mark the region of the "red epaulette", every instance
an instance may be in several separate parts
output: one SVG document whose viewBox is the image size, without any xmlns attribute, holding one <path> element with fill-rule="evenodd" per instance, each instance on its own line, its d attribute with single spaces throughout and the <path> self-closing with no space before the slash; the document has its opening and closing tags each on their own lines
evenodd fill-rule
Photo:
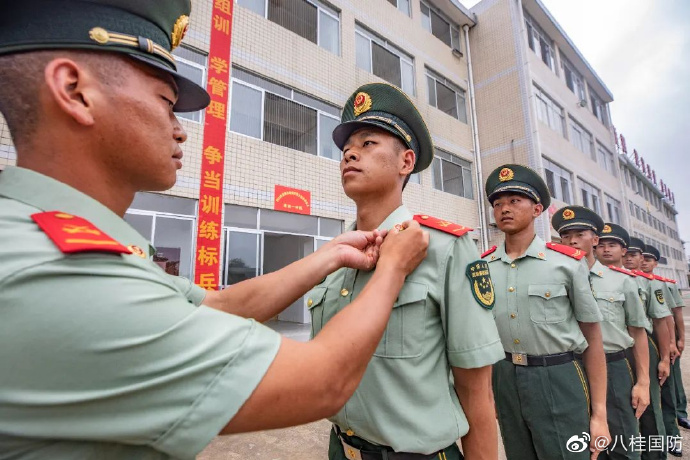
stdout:
<svg viewBox="0 0 690 460">
<path fill-rule="evenodd" d="M 643 277 L 649 280 L 653 280 L 654 278 L 654 276 L 650 274 L 648 274 L 640 270 L 634 270 L 632 271 L 635 275 Z"/>
<path fill-rule="evenodd" d="M 615 271 L 628 275 L 632 277 L 635 277 L 638 276 L 634 273 L 626 269 L 612 265 L 609 265 L 608 268 Z"/>
<path fill-rule="evenodd" d="M 658 275 L 654 274 L 653 275 L 654 279 L 664 282 L 666 282 L 666 279 Z"/>
<path fill-rule="evenodd" d="M 672 279 L 665 279 L 669 282 L 673 284 L 676 284 L 677 282 L 676 280 Z"/>
<path fill-rule="evenodd" d="M 482 258 L 486 257 L 486 256 L 491 254 L 496 251 L 497 247 L 497 246 L 494 245 L 480 256 Z"/>
<path fill-rule="evenodd" d="M 581 250 L 568 246 L 556 243 L 548 242 L 550 243 L 546 243 L 547 248 L 552 250 L 563 254 L 573 258 L 577 260 L 581 260 L 586 254 Z"/>
<path fill-rule="evenodd" d="M 459 237 L 473 230 L 472 228 L 464 227 L 454 223 L 436 218 L 426 215 L 414 215 L 413 219 L 421 225 L 439 230 Z"/>
<path fill-rule="evenodd" d="M 102 252 L 132 254 L 132 251 L 100 230 L 87 220 L 74 215 L 57 211 L 32 214 L 31 217 L 63 253 L 94 252 Z"/>
</svg>

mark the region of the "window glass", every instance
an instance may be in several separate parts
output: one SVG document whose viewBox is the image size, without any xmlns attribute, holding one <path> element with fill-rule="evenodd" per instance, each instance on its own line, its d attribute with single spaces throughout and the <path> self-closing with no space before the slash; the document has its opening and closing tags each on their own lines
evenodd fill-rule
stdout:
<svg viewBox="0 0 690 460">
<path fill-rule="evenodd" d="M 156 222 L 154 238 L 154 245 L 156 249 L 153 259 L 154 262 L 161 266 L 168 274 L 190 278 L 192 277 L 192 249 L 195 247 L 192 239 L 194 221 L 190 219 L 184 219 L 164 217 L 160 215 L 156 217 Z M 219 259 L 220 254 L 216 255 Z"/>
<path fill-rule="evenodd" d="M 258 90 L 234 81 L 231 102 L 231 111 L 230 130 L 238 133 L 243 134 L 260 139 L 262 138 L 262 127 L 261 123 L 262 109 L 262 92 Z"/>
<path fill-rule="evenodd" d="M 225 286 L 231 285 L 257 276 L 257 267 L 258 235 L 253 233 L 246 233 L 227 231 L 226 257 L 225 258 L 227 266 L 223 267 L 223 277 Z"/>
</svg>

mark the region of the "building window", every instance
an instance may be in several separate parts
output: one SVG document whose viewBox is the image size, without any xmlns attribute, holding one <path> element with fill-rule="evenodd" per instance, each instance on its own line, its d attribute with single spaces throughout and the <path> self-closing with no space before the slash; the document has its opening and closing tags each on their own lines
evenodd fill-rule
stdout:
<svg viewBox="0 0 690 460">
<path fill-rule="evenodd" d="M 587 207 L 594 211 L 596 214 L 601 215 L 601 209 L 600 202 L 601 204 L 600 191 L 596 188 L 590 184 L 580 179 L 581 185 L 581 192 L 582 202 L 583 206 Z"/>
<path fill-rule="evenodd" d="M 432 176 L 434 188 L 441 191 L 473 200 L 472 175 L 471 163 L 458 157 L 435 148 L 435 156 L 432 165 Z"/>
<path fill-rule="evenodd" d="M 555 131 L 565 137 L 565 122 L 563 109 L 552 99 L 538 87 L 534 85 L 536 108 L 538 119 Z"/>
<path fill-rule="evenodd" d="M 532 17 L 526 12 L 524 13 L 525 19 L 528 44 L 531 50 L 555 73 L 556 71 L 555 58 L 555 54 L 553 46 L 553 42 L 536 23 Z"/>
<path fill-rule="evenodd" d="M 573 119 L 569 117 L 571 143 L 579 150 L 584 153 L 590 155 L 592 159 L 596 159 L 594 156 L 592 135 Z"/>
<path fill-rule="evenodd" d="M 177 47 L 173 52 L 178 73 L 196 83 L 202 87 L 206 88 L 206 64 L 207 56 L 200 52 L 184 46 Z M 204 110 L 193 112 L 176 113 L 176 117 L 187 119 L 196 122 L 202 122 Z"/>
<path fill-rule="evenodd" d="M 570 203 L 571 201 L 572 175 L 573 174 L 545 158 L 543 158 L 546 180 L 551 196 L 566 203 Z"/>
<path fill-rule="evenodd" d="M 422 26 L 450 47 L 454 49 L 460 50 L 460 35 L 458 26 L 430 4 L 423 1 L 420 4 Z"/>
<path fill-rule="evenodd" d="M 601 98 L 599 98 L 590 88 L 590 96 L 591 108 L 592 112 L 599 121 L 606 126 L 608 126 L 608 118 L 607 107 Z"/>
<path fill-rule="evenodd" d="M 388 0 L 389 4 L 390 3 L 403 13 L 408 16 L 410 16 L 410 0 Z"/>
<path fill-rule="evenodd" d="M 604 148 L 601 144 L 597 144 L 597 152 L 598 160 L 602 168 L 616 177 L 616 170 L 614 162 L 614 158 L 613 154 Z"/>
<path fill-rule="evenodd" d="M 341 157 L 341 153 L 332 140 L 331 133 L 339 121 L 339 109 L 316 99 L 283 86 L 269 81 L 238 68 L 233 68 L 233 78 L 230 127 L 231 131 L 266 141 L 278 145 L 339 161 Z"/>
<path fill-rule="evenodd" d="M 442 76 L 427 68 L 426 73 L 428 86 L 429 104 L 447 114 L 467 124 L 465 91 Z"/>
<path fill-rule="evenodd" d="M 635 215 L 638 220 L 642 220 L 641 213 L 641 208 L 637 205 L 635 205 Z"/>
<path fill-rule="evenodd" d="M 293 32 L 327 50 L 337 55 L 340 55 L 340 43 L 339 36 L 340 20 L 338 11 L 317 0 L 237 0 L 238 4 L 251 10 L 273 22 Z"/>
<path fill-rule="evenodd" d="M 578 97 L 580 101 L 585 101 L 585 105 L 586 103 L 584 81 L 581 75 L 576 71 L 574 66 L 566 59 L 562 58 L 564 72 L 568 88 Z"/>
<path fill-rule="evenodd" d="M 619 201 L 608 195 L 605 195 L 607 209 L 609 221 L 615 223 L 619 225 L 621 224 L 621 204 Z"/>
<path fill-rule="evenodd" d="M 386 40 L 356 24 L 356 58 L 357 66 L 397 86 L 410 95 L 414 95 L 414 81 L 413 58 Z"/>
</svg>

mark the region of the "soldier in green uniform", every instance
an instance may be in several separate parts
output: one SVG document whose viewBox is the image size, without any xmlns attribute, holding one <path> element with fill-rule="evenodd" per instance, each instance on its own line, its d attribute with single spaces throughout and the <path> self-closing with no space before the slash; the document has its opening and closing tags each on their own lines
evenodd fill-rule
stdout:
<svg viewBox="0 0 690 460">
<path fill-rule="evenodd" d="M 610 440 L 606 414 L 606 368 L 600 324 L 602 316 L 589 284 L 587 265 L 581 260 L 585 252 L 567 246 L 545 242 L 535 234 L 534 222 L 550 204 L 549 191 L 543 179 L 534 171 L 524 166 L 509 164 L 495 169 L 488 177 L 485 188 L 498 228 L 505 233 L 505 243 L 482 255 L 488 262 L 495 286 L 496 300 L 494 314 L 506 357 L 494 366 L 493 383 L 499 422 L 508 459 L 555 459 L 596 458 Z"/>
<path fill-rule="evenodd" d="M 358 459 L 462 459 L 456 441 L 460 438 L 467 458 L 496 458 L 498 441 L 494 409 L 490 389 L 491 365 L 503 357 L 500 341 L 490 310 L 493 306 L 493 290 L 486 262 L 481 260 L 467 228 L 425 215 L 416 215 L 413 219 L 430 229 L 428 256 L 406 279 L 384 334 L 357 390 L 339 413 L 329 419 L 333 424 L 328 455 L 331 460 Z M 340 168 L 344 193 L 357 204 L 357 216 L 352 228 L 369 231 L 391 229 L 414 216 L 402 203 L 402 192 L 410 174 L 425 170 L 433 160 L 433 144 L 428 130 L 416 107 L 400 89 L 389 84 L 373 83 L 359 87 L 345 103 L 341 123 L 333 132 L 333 140 L 343 152 Z M 365 284 L 377 271 L 367 273 L 354 269 L 341 269 L 330 275 L 310 292 L 308 301 L 315 338 L 319 337 L 330 327 L 336 313 L 360 298 Z"/>
<path fill-rule="evenodd" d="M 645 243 L 639 238 L 631 237 L 629 245 L 624 257 L 624 267 L 636 274 L 640 297 L 645 307 L 646 313 L 650 322 L 647 329 L 649 347 L 650 403 L 640 419 L 640 431 L 643 439 L 648 440 L 659 436 L 664 440 L 666 435 L 663 418 L 661 403 L 660 385 L 664 383 L 669 376 L 670 364 L 670 338 L 665 318 L 671 315 L 670 311 L 658 299 L 653 293 L 651 283 L 654 278 L 639 269 L 644 258 L 642 254 L 645 249 Z M 647 448 L 642 453 L 642 460 L 662 460 L 666 458 L 665 450 L 651 450 Z"/>
<path fill-rule="evenodd" d="M 635 275 L 620 267 L 623 253 L 629 242 L 629 234 L 616 224 L 607 224 L 592 210 L 579 206 L 567 206 L 556 211 L 552 218 L 553 227 L 559 234 L 563 243 L 571 247 L 584 251 L 590 274 L 590 283 L 603 317 L 601 326 L 607 365 L 607 414 L 612 443 L 606 451 L 601 453 L 599 458 L 626 459 L 640 459 L 640 452 L 629 448 L 629 438 L 639 435 L 638 419 L 649 405 L 649 354 L 645 328 L 648 323 L 638 291 Z M 595 257 L 595 246 L 598 253 L 601 247 L 606 247 L 606 254 L 617 257 L 607 257 L 607 266 Z M 632 365 L 637 373 L 633 377 Z"/>
<path fill-rule="evenodd" d="M 219 432 L 232 433 L 300 424 L 336 413 L 354 391 L 384 331 L 404 279 L 424 257 L 428 237 L 416 222 L 403 223 L 404 232 L 392 231 L 382 244 L 383 232 L 351 232 L 333 240 L 311 256 L 280 271 L 209 294 L 186 280 L 168 275 L 149 257 L 155 250 L 121 218 L 138 190 L 165 190 L 174 184 L 186 135 L 173 112 L 202 110 L 210 100 L 205 90 L 178 74 L 170 50 L 180 42 L 189 21 L 190 0 L 150 1 L 126 0 L 28 0 L 3 3 L 3 25 L 0 31 L 0 108 L 8 124 L 17 150 L 17 165 L 0 173 L 0 413 L 0 457 L 30 459 L 193 459 Z M 337 315 L 312 344 L 287 340 L 260 323 L 287 307 L 327 274 L 341 267 L 369 269 L 378 267 L 358 299 Z M 348 337 L 348 353 L 341 353 L 342 337 Z"/>
<path fill-rule="evenodd" d="M 666 281 L 677 308 L 673 311 L 676 324 L 677 346 L 679 354 L 673 364 L 673 368 L 672 375 L 674 380 L 676 399 L 676 412 L 678 425 L 683 428 L 690 429 L 690 420 L 688 420 L 687 405 L 687 400 L 682 379 L 682 374 L 680 366 L 680 358 L 684 350 L 685 327 L 683 315 L 676 313 L 682 311 L 679 309 L 685 307 L 684 301 L 677 284 L 676 280 L 667 279 Z"/>
<path fill-rule="evenodd" d="M 642 271 L 655 277 L 651 281 L 654 294 L 660 302 L 667 305 L 672 315 L 666 318 L 670 339 L 670 361 L 671 365 L 669 377 L 661 387 L 661 399 L 664 423 L 666 434 L 669 439 L 669 453 L 678 457 L 682 456 L 682 448 L 672 440 L 680 438 L 680 432 L 677 421 L 676 407 L 677 403 L 674 374 L 674 363 L 680 355 L 676 334 L 678 317 L 680 318 L 684 339 L 684 329 L 681 306 L 677 306 L 664 278 L 654 274 L 654 270 L 657 266 L 660 258 L 660 251 L 652 245 L 645 245 L 644 260 L 641 265 Z"/>
</svg>

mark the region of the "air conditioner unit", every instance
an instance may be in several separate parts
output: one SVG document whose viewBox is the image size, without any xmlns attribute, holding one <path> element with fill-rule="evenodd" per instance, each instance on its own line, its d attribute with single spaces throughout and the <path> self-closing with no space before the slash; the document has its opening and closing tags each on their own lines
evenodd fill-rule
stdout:
<svg viewBox="0 0 690 460">
<path fill-rule="evenodd" d="M 582 107 L 586 107 L 587 105 L 587 101 L 586 99 L 582 99 L 578 102 L 578 106 Z"/>
<path fill-rule="evenodd" d="M 464 57 L 462 52 L 458 47 L 454 46 L 452 49 L 452 54 L 457 57 L 460 58 Z"/>
</svg>

